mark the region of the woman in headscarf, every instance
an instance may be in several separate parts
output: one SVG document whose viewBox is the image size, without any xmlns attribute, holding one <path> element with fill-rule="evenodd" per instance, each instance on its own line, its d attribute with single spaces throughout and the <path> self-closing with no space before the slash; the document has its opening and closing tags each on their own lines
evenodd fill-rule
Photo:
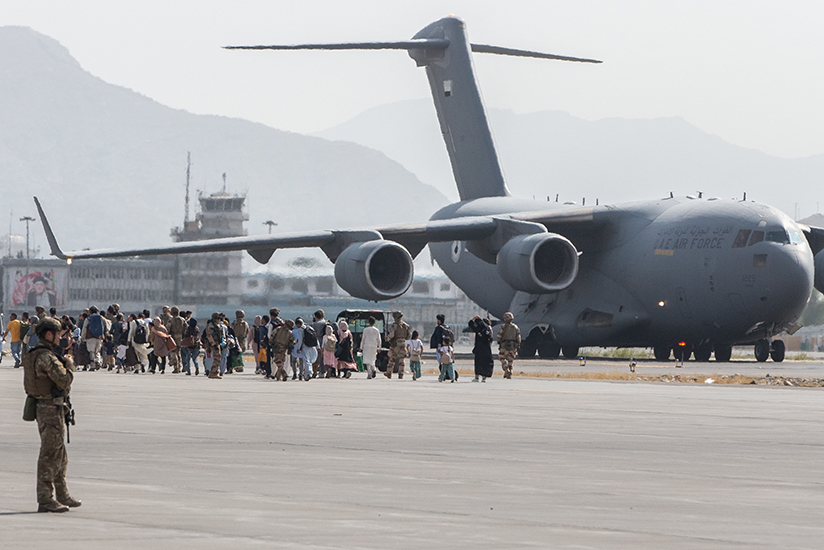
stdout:
<svg viewBox="0 0 824 550">
<path fill-rule="evenodd" d="M 346 320 L 339 321 L 339 339 L 335 354 L 337 358 L 337 362 L 338 376 L 342 373 L 344 378 L 350 378 L 352 372 L 358 369 L 353 356 L 353 339 Z"/>
<path fill-rule="evenodd" d="M 322 351 L 321 372 L 321 376 L 328 378 L 336 376 L 336 362 L 335 352 L 337 344 L 337 339 L 334 333 L 332 325 L 327 325 L 325 328 L 325 333 L 322 338 L 321 345 Z"/>
<path fill-rule="evenodd" d="M 262 320 L 262 316 L 257 315 L 254 320 L 253 325 L 250 330 L 248 336 L 247 347 L 251 347 L 256 364 L 256 369 L 255 374 L 261 374 L 262 370 L 259 363 L 260 341 L 260 335 L 259 333 Z"/>
<path fill-rule="evenodd" d="M 191 365 L 190 361 L 194 363 L 195 371 L 195 375 L 199 374 L 198 358 L 200 350 L 200 333 L 196 318 L 191 317 L 184 332 L 183 339 L 181 343 L 181 356 L 183 364 L 183 369 L 186 375 L 191 375 Z"/>
<path fill-rule="evenodd" d="M 472 382 L 484 381 L 488 378 L 492 377 L 494 362 L 491 348 L 492 338 L 493 340 L 490 324 L 488 319 L 482 319 L 478 316 L 475 317 L 469 321 L 469 327 L 475 334 L 475 344 L 473 349 L 474 359 L 474 366 L 475 376 Z"/>
<path fill-rule="evenodd" d="M 160 317 L 155 317 L 152 323 L 149 340 L 153 348 L 149 357 L 150 363 L 150 372 L 154 373 L 157 366 L 161 374 L 165 373 L 166 362 L 166 358 L 169 354 L 169 350 L 167 346 L 167 339 L 170 338 L 170 335 L 162 324 Z"/>
</svg>

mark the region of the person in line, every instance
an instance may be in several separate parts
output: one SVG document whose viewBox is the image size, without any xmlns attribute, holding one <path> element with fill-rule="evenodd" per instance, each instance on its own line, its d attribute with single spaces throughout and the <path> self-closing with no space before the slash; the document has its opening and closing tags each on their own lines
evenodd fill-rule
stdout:
<svg viewBox="0 0 824 550">
<path fill-rule="evenodd" d="M 269 340 L 271 355 L 269 364 L 274 363 L 276 367 L 275 380 L 280 381 L 288 381 L 288 376 L 284 366 L 286 359 L 288 353 L 297 343 L 292 332 L 294 328 L 295 324 L 291 319 L 287 319 L 284 323 L 278 326 L 271 335 Z M 266 378 L 272 378 L 268 373 Z"/>
<path fill-rule="evenodd" d="M 350 378 L 352 373 L 357 370 L 357 365 L 353 356 L 353 339 L 347 321 L 342 319 L 339 323 L 339 339 L 338 346 L 336 350 L 337 364 L 338 375 L 346 378 Z"/>
<path fill-rule="evenodd" d="M 181 342 L 181 358 L 185 375 L 192 375 L 191 370 L 192 362 L 194 365 L 194 373 L 196 377 L 199 373 L 198 357 L 200 350 L 200 333 L 196 318 L 188 318 L 187 326 Z"/>
<path fill-rule="evenodd" d="M 141 372 L 145 373 L 149 366 L 149 359 L 150 351 L 148 345 L 149 342 L 150 328 L 143 313 L 139 313 L 130 324 L 129 340 L 140 364 L 140 370 L 136 367 L 134 373 L 137 374 Z"/>
<path fill-rule="evenodd" d="M 268 315 L 261 316 L 260 326 L 257 329 L 256 345 L 258 346 L 257 358 L 259 370 L 259 374 L 263 374 L 267 378 L 271 378 L 272 374 L 270 356 L 270 343 L 268 333 L 268 326 L 270 319 Z"/>
<path fill-rule="evenodd" d="M 324 376 L 322 351 L 321 347 L 322 339 L 325 334 L 328 323 L 325 317 L 325 313 L 323 309 L 319 309 L 313 313 L 313 321 L 311 324 L 318 341 L 317 352 L 317 357 L 312 367 L 313 373 L 313 377 Z"/>
<path fill-rule="evenodd" d="M 436 326 L 430 338 L 430 349 L 435 350 L 437 359 L 440 365 L 440 358 L 437 351 L 442 344 L 444 337 L 449 337 L 454 339 L 454 335 L 445 322 L 445 314 L 438 314 L 436 317 Z"/>
<path fill-rule="evenodd" d="M 12 356 L 15 362 L 14 368 L 19 368 L 21 359 L 22 350 L 21 323 L 16 313 L 10 313 L 10 320 L 2 337 L 4 341 L 10 336 L 10 347 Z"/>
<path fill-rule="evenodd" d="M 403 314 L 396 310 L 393 314 L 394 321 L 387 332 L 387 342 L 389 346 L 389 362 L 385 374 L 386 377 L 391 379 L 393 371 L 397 369 L 399 379 L 403 378 L 405 368 L 404 359 L 406 356 L 406 350 L 407 342 L 411 337 L 411 328 L 403 319 Z"/>
<path fill-rule="evenodd" d="M 421 377 L 421 361 L 423 350 L 423 344 L 419 337 L 419 331 L 413 331 L 411 338 L 407 346 L 407 353 L 410 359 L 410 369 L 412 373 L 413 382 L 414 381 Z"/>
<path fill-rule="evenodd" d="M 84 323 L 81 334 L 81 338 L 88 350 L 91 363 L 90 370 L 96 370 L 102 367 L 101 349 L 103 344 L 103 336 L 105 333 L 105 323 L 96 306 L 89 307 L 89 316 Z"/>
<path fill-rule="evenodd" d="M 441 382 L 448 377 L 453 384 L 455 382 L 454 361 L 454 351 L 450 337 L 445 337 L 442 344 L 438 349 L 440 361 L 442 367 L 439 377 L 439 382 Z"/>
<path fill-rule="evenodd" d="M 367 379 L 373 379 L 376 375 L 376 369 L 375 365 L 378 352 L 381 347 L 381 336 L 380 332 L 375 326 L 376 320 L 374 316 L 369 316 L 367 320 L 368 325 L 363 331 L 361 338 L 361 344 L 362 360 L 367 372 Z"/>
<path fill-rule="evenodd" d="M 301 361 L 303 368 L 303 379 L 307 381 L 317 376 L 314 370 L 314 366 L 318 358 L 318 338 L 311 324 L 305 324 L 303 326 L 300 355 L 301 353 Z"/>
<path fill-rule="evenodd" d="M 504 323 L 499 329 L 497 336 L 497 342 L 499 346 L 499 357 L 504 373 L 504 379 L 511 379 L 513 370 L 514 360 L 521 343 L 521 337 L 519 328 L 513 321 L 515 316 L 510 312 L 505 312 L 503 316 Z"/>
<path fill-rule="evenodd" d="M 175 348 L 169 351 L 169 364 L 173 369 L 173 373 L 181 373 L 182 355 L 181 345 L 187 326 L 187 322 L 180 315 L 180 309 L 176 306 L 172 306 L 170 310 L 171 316 L 166 325 L 167 330 L 175 344 Z"/>
<path fill-rule="evenodd" d="M 211 357 L 210 367 L 208 371 L 208 378 L 213 379 L 222 379 L 222 375 L 220 372 L 222 350 L 226 348 L 226 332 L 220 316 L 220 312 L 213 312 L 209 322 L 208 322 L 204 332 L 208 343 L 208 350 Z"/>
<path fill-rule="evenodd" d="M 256 315 L 247 337 L 246 349 L 252 349 L 256 362 L 260 351 L 259 343 L 260 337 L 259 329 L 262 324 L 262 316 Z M 259 373 L 256 368 L 256 374 L 261 374 Z"/>
<path fill-rule="evenodd" d="M 474 369 L 475 375 L 472 382 L 486 382 L 487 378 L 491 378 L 493 373 L 494 363 L 491 346 L 493 340 L 490 322 L 487 318 L 482 319 L 477 315 L 468 322 L 469 328 L 475 335 L 475 343 L 473 348 L 474 362 Z"/>
<path fill-rule="evenodd" d="M 291 350 L 290 356 L 290 361 L 292 372 L 292 380 L 298 379 L 303 380 L 302 360 L 301 349 L 303 345 L 303 322 L 302 318 L 298 317 L 294 320 L 295 327 L 292 330 L 292 335 L 296 342 L 296 343 Z"/>
<path fill-rule="evenodd" d="M 73 380 L 74 366 L 70 356 L 62 360 L 52 351 L 58 342 L 58 335 L 62 325 L 57 320 L 49 318 L 41 321 L 37 327 L 39 343 L 23 360 L 24 374 L 24 388 L 27 395 L 36 400 L 36 419 L 41 442 L 37 466 L 37 477 L 36 490 L 38 505 L 38 512 L 62 513 L 81 505 L 81 501 L 75 499 L 70 495 L 66 482 L 66 475 L 68 460 L 64 439 L 65 416 L 68 398 Z"/>
<path fill-rule="evenodd" d="M 245 352 L 247 348 L 247 342 L 250 331 L 249 323 L 245 319 L 245 312 L 242 310 L 237 310 L 235 320 L 231 323 L 230 327 L 232 330 L 237 341 L 238 346 L 241 353 Z"/>
<path fill-rule="evenodd" d="M 165 374 L 165 370 L 168 356 L 170 352 L 167 343 L 167 339 L 171 338 L 162 322 L 161 317 L 155 317 L 153 321 L 149 340 L 153 348 L 150 357 L 150 372 L 155 373 L 156 367 L 160 374 Z M 151 360 L 154 355 L 154 361 Z"/>
<path fill-rule="evenodd" d="M 337 338 L 334 334 L 333 327 L 327 324 L 325 328 L 325 333 L 323 336 L 321 344 L 322 352 L 322 368 L 321 372 L 323 377 L 328 378 L 336 377 L 336 361 L 335 352 L 337 344 Z"/>
</svg>

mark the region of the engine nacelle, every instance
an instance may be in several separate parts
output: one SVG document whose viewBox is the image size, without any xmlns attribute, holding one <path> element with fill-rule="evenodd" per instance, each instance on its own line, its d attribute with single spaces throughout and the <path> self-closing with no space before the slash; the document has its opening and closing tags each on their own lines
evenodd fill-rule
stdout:
<svg viewBox="0 0 824 550">
<path fill-rule="evenodd" d="M 411 285 L 414 272 L 412 257 L 406 248 L 395 242 L 384 240 L 373 240 L 353 243 L 340 254 L 335 263 L 335 277 L 339 286 L 355 297 L 372 301 L 392 299 L 402 295 Z"/>
<path fill-rule="evenodd" d="M 560 235 L 552 233 L 537 233 L 517 236 L 511 239 L 502 247 L 497 256 L 497 267 L 499 275 L 514 289 L 532 294 L 541 294 L 559 291 L 568 287 L 575 279 L 579 266 L 577 249 L 569 240 Z"/>
<path fill-rule="evenodd" d="M 817 252 L 814 258 L 814 287 L 820 292 L 824 293 L 824 250 Z"/>
</svg>

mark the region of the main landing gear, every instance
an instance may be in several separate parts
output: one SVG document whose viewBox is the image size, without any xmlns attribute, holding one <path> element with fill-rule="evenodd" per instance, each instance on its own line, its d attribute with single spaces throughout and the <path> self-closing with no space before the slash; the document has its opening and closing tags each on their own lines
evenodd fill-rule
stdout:
<svg viewBox="0 0 824 550">
<path fill-rule="evenodd" d="M 754 349 L 755 358 L 759 362 L 764 362 L 770 357 L 775 362 L 782 362 L 785 357 L 786 348 L 784 342 L 781 340 L 774 340 L 771 342 L 766 339 L 761 339 L 756 342 Z"/>
</svg>

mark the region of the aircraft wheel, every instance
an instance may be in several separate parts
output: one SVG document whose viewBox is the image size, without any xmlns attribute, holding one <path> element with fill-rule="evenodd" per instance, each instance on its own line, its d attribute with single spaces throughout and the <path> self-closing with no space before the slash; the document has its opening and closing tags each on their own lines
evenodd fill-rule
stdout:
<svg viewBox="0 0 824 550">
<path fill-rule="evenodd" d="M 731 358 L 732 352 L 732 346 L 728 345 L 716 345 L 714 355 L 715 353 L 715 362 L 729 362 Z"/>
<path fill-rule="evenodd" d="M 653 349 L 655 360 L 662 362 L 670 361 L 671 349 L 669 346 L 655 346 Z"/>
<path fill-rule="evenodd" d="M 782 362 L 785 357 L 785 343 L 781 340 L 774 340 L 772 343 L 772 348 L 770 352 L 770 356 L 774 362 Z"/>
<path fill-rule="evenodd" d="M 770 345 L 769 341 L 765 339 L 762 339 L 757 341 L 754 347 L 754 351 L 755 357 L 758 362 L 765 362 L 769 358 L 770 352 Z"/>
<path fill-rule="evenodd" d="M 527 340 L 522 341 L 521 346 L 517 353 L 519 358 L 526 359 L 534 357 L 536 353 L 537 349 L 537 345 L 529 339 L 525 339 Z"/>
<path fill-rule="evenodd" d="M 541 358 L 546 359 L 556 359 L 560 356 L 561 350 L 561 346 L 548 338 L 539 343 L 538 349 L 538 353 Z"/>
<path fill-rule="evenodd" d="M 700 362 L 708 362 L 712 354 L 712 346 L 703 346 L 695 349 L 694 352 L 694 357 L 695 361 Z"/>
<path fill-rule="evenodd" d="M 562 349 L 563 356 L 567 359 L 574 359 L 578 357 L 579 349 L 578 347 L 567 346 L 563 346 Z"/>
</svg>

